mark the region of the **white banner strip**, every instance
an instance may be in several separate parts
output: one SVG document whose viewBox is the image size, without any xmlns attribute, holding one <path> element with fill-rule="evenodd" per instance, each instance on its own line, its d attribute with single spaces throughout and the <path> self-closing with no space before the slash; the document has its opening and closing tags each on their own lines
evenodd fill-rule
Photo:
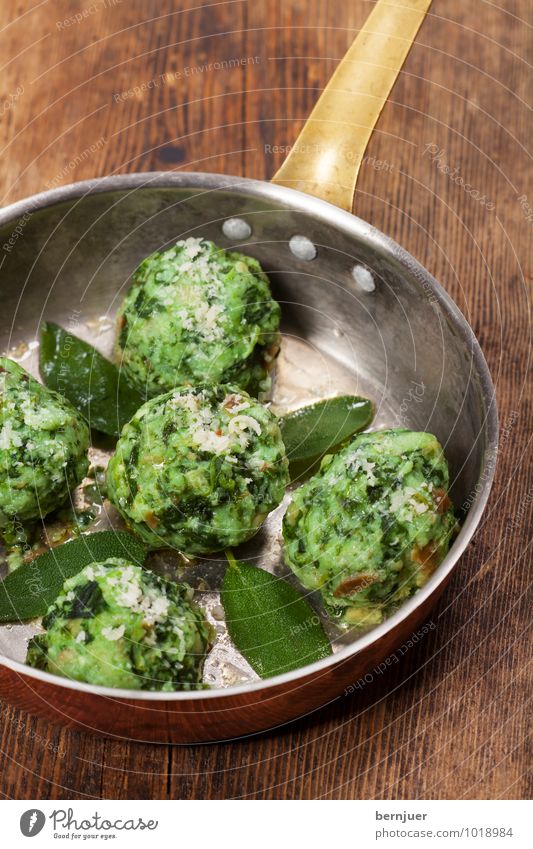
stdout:
<svg viewBox="0 0 533 849">
<path fill-rule="evenodd" d="M 337 845 L 365 849 L 370 846 L 430 849 L 434 847 L 506 847 L 513 849 L 533 846 L 532 803 L 515 801 L 441 801 L 417 802 L 330 801 L 114 801 L 1 801 L 2 846 L 56 847 L 66 842 L 81 844 L 102 845 L 102 841 L 126 847 L 206 847 L 211 844 L 218 849 L 268 849 L 290 846 L 321 849 Z"/>
</svg>

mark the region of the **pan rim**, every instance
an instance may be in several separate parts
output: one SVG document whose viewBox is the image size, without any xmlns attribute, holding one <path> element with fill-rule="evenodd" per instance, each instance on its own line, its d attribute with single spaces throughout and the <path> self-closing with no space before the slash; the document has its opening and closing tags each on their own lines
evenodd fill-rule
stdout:
<svg viewBox="0 0 533 849">
<path fill-rule="evenodd" d="M 378 641 L 415 612 L 446 579 L 458 562 L 477 529 L 489 497 L 495 473 L 498 444 L 498 418 L 495 389 L 483 352 L 466 318 L 438 281 L 410 254 L 396 242 L 362 219 L 327 202 L 291 188 L 249 178 L 202 172 L 136 172 L 90 179 L 47 190 L 17 201 L 0 210 L 0 226 L 23 215 L 91 194 L 130 189 L 188 187 L 208 190 L 236 189 L 245 194 L 280 200 L 317 218 L 326 218 L 329 224 L 352 232 L 356 229 L 360 238 L 394 259 L 428 287 L 445 315 L 451 322 L 463 345 L 468 348 L 485 406 L 484 423 L 486 438 L 485 456 L 476 487 L 476 493 L 460 531 L 449 552 L 427 583 L 409 599 L 390 617 L 329 657 L 272 678 L 213 690 L 157 692 L 122 689 L 93 685 L 64 678 L 31 667 L 0 654 L 0 664 L 16 673 L 51 685 L 100 697 L 145 702 L 174 702 L 225 699 L 241 695 L 265 692 L 325 671 L 359 653 Z"/>
</svg>

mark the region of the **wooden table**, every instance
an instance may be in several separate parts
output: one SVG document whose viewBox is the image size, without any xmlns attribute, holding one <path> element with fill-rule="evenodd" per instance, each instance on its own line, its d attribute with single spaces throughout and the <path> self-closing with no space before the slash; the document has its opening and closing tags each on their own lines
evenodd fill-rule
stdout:
<svg viewBox="0 0 533 849">
<path fill-rule="evenodd" d="M 499 397 L 502 437 L 497 483 L 484 522 L 434 617 L 436 628 L 414 649 L 357 695 L 342 698 L 314 715 L 275 732 L 225 745 L 170 747 L 127 744 L 61 731 L 1 704 L 2 793 L 14 798 L 464 798 L 527 797 L 531 753 L 527 748 L 531 726 L 530 627 L 531 613 L 529 536 L 533 483 L 528 473 L 531 406 L 528 378 L 530 343 L 531 252 L 533 187 L 527 149 L 533 130 L 530 110 L 533 7 L 531 0 L 435 0 L 370 144 L 355 200 L 355 211 L 400 242 L 439 278 L 469 318 L 489 361 Z M 224 172 L 266 179 L 274 173 L 321 89 L 374 4 L 368 0 L 207 1 L 79 0 L 72 2 L 2 0 L 2 99 L 0 182 L 3 203 L 70 181 L 116 172 L 183 169 Z"/>
</svg>

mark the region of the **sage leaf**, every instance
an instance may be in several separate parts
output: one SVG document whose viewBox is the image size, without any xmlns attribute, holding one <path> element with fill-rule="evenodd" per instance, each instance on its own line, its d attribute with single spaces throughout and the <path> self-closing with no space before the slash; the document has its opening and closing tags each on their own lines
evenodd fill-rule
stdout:
<svg viewBox="0 0 533 849">
<path fill-rule="evenodd" d="M 362 430 L 370 424 L 373 416 L 373 406 L 370 400 L 355 396 L 344 395 L 323 400 L 288 413 L 280 417 L 279 422 L 283 440 L 291 467 L 306 462 L 313 462 L 325 454 L 329 453 L 339 446 L 355 433 Z"/>
<path fill-rule="evenodd" d="M 117 437 L 125 423 L 129 421 L 145 400 L 141 393 L 128 385 L 115 365 L 104 357 L 92 346 L 52 322 L 44 322 L 41 327 L 40 340 L 40 372 L 45 385 L 66 397 L 87 420 L 92 429 Z"/>
<path fill-rule="evenodd" d="M 221 595 L 228 631 L 233 643 L 261 678 L 267 678 L 296 669 L 324 658 L 332 654 L 331 646 L 317 614 L 298 591 L 285 581 L 263 570 L 244 562 L 235 560 L 232 554 L 227 553 L 229 564 L 222 584 Z"/>
<path fill-rule="evenodd" d="M 102 561 L 110 557 L 122 558 L 142 566 L 147 554 L 143 544 L 126 531 L 104 531 L 82 536 L 51 549 L 45 553 L 22 565 L 0 583 L 0 622 L 25 621 L 44 615 L 52 602 L 56 599 L 66 579 L 75 575 L 90 563 Z"/>
</svg>

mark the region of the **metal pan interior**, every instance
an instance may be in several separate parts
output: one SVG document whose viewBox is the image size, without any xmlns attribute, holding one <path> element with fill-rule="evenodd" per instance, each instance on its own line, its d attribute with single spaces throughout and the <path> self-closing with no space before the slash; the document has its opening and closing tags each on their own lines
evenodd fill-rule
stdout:
<svg viewBox="0 0 533 849">
<path fill-rule="evenodd" d="M 39 323 L 47 317 L 111 354 L 115 312 L 134 268 L 148 254 L 189 236 L 203 236 L 223 246 L 256 256 L 270 276 L 274 295 L 282 304 L 283 340 L 271 401 L 278 412 L 345 391 L 370 397 L 377 408 L 372 428 L 405 427 L 435 433 L 443 445 L 451 469 L 452 497 L 466 518 L 462 533 L 430 583 L 442 581 L 473 533 L 488 494 L 494 470 L 497 424 L 492 385 L 480 348 L 460 312 L 426 271 L 394 243 L 357 218 L 298 192 L 254 181 L 201 174 L 142 174 L 91 181 L 55 190 L 9 207 L 0 214 L 2 311 L 0 349 L 37 375 Z M 227 639 L 217 592 L 225 565 L 219 560 L 201 560 L 189 565 L 159 556 L 154 568 L 187 578 L 197 588 L 199 603 L 206 607 L 220 637 L 206 665 L 205 680 L 218 689 L 254 681 L 257 677 Z M 240 556 L 285 576 L 280 539 L 280 525 L 285 503 L 269 517 L 262 531 L 239 551 Z M 31 624 L 0 627 L 0 651 L 10 663 L 24 660 L 27 640 L 40 626 Z M 357 651 L 361 634 L 343 635 L 328 626 L 337 653 Z M 117 525 L 117 515 L 105 502 L 91 530 Z M 111 452 L 96 438 L 93 459 L 101 464 Z M 409 608 L 429 592 L 430 586 L 408 603 Z M 242 222 L 227 228 L 228 218 Z"/>
</svg>

